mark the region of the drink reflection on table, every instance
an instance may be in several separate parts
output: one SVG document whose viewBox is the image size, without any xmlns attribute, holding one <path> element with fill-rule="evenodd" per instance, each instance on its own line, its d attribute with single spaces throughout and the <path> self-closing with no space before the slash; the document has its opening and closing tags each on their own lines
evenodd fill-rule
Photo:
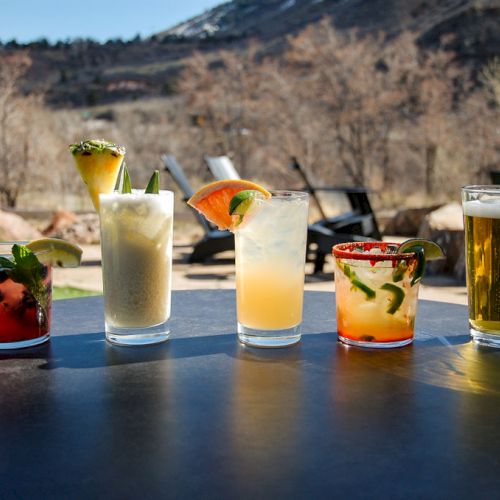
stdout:
<svg viewBox="0 0 500 500">
<path fill-rule="evenodd" d="M 471 464 L 482 464 L 476 468 L 478 483 L 498 485 L 498 468 L 494 462 L 484 458 L 497 456 L 500 442 L 498 430 L 498 411 L 500 400 L 500 354 L 497 349 L 479 346 L 473 342 L 462 347 L 461 352 L 464 357 L 464 371 L 466 375 L 467 385 L 461 395 L 461 403 L 457 410 L 457 422 L 455 439 L 460 445 L 460 452 L 454 455 L 455 466 L 475 471 Z"/>
<path fill-rule="evenodd" d="M 266 484 L 275 484 L 279 479 L 277 471 L 282 471 L 284 483 L 297 466 L 300 445 L 297 441 L 300 434 L 302 397 L 302 378 L 299 347 L 282 350 L 264 351 L 252 348 L 240 347 L 234 378 L 232 414 L 232 438 L 233 454 L 236 459 L 234 465 L 234 473 L 239 485 L 255 485 L 257 491 L 265 491 Z"/>
<path fill-rule="evenodd" d="M 415 380 L 414 349 L 412 345 L 393 350 L 381 351 L 338 344 L 335 369 L 332 373 L 331 385 L 332 391 L 334 421 L 339 425 L 338 429 L 343 439 L 347 439 L 351 446 L 367 447 L 372 440 L 376 442 L 394 431 L 396 425 L 405 426 L 411 431 L 414 414 L 414 408 L 417 403 L 418 388 Z"/>
<path fill-rule="evenodd" d="M 132 479 L 137 491 L 147 491 L 159 496 L 166 478 L 173 477 L 179 473 L 178 462 L 175 454 L 171 452 L 176 446 L 174 429 L 177 422 L 177 414 L 172 393 L 174 369 L 170 363 L 163 362 L 168 355 L 166 350 L 160 351 L 155 346 L 136 349 L 106 345 L 106 356 L 108 369 L 106 393 L 99 454 L 99 461 L 103 464 L 101 481 L 105 481 L 105 477 L 123 477 L 123 485 L 116 491 L 116 495 L 135 496 L 130 490 L 126 490 L 124 485 L 129 484 Z M 143 387 L 139 392 L 134 386 Z M 129 395 L 134 392 L 134 399 Z"/>
</svg>

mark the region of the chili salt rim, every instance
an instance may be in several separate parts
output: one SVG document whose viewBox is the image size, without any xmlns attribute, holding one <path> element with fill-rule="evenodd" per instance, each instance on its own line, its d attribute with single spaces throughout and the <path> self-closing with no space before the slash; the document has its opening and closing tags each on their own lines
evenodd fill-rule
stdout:
<svg viewBox="0 0 500 500">
<path fill-rule="evenodd" d="M 357 260 L 380 261 L 396 261 L 407 260 L 415 258 L 416 254 L 412 252 L 410 253 L 393 254 L 356 252 L 355 250 L 358 249 L 369 250 L 373 248 L 379 248 L 383 253 L 390 246 L 394 246 L 399 248 L 400 244 L 392 242 L 375 242 L 351 242 L 338 244 L 332 247 L 332 253 L 336 258 L 340 258 Z"/>
</svg>

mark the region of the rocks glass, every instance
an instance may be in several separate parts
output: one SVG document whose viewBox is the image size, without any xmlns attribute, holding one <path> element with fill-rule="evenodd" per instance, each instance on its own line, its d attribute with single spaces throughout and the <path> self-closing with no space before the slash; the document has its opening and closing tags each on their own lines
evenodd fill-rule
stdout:
<svg viewBox="0 0 500 500">
<path fill-rule="evenodd" d="M 413 276 L 417 263 L 417 256 L 412 253 L 394 253 L 399 244 L 382 242 L 359 242 L 339 244 L 333 247 L 332 251 L 335 258 L 335 281 L 338 336 L 341 341 L 347 344 L 363 347 L 387 348 L 403 346 L 413 342 L 419 283 Z"/>
<path fill-rule="evenodd" d="M 5 267 L 0 262 L 0 350 L 7 349 L 15 349 L 34 346 L 48 341 L 50 334 L 52 290 L 51 267 L 40 264 L 36 274 L 26 283 L 11 279 Z M 4 258 L 12 261 L 12 254 L 11 249 L 13 242 L 0 243 L 0 255 Z"/>
</svg>

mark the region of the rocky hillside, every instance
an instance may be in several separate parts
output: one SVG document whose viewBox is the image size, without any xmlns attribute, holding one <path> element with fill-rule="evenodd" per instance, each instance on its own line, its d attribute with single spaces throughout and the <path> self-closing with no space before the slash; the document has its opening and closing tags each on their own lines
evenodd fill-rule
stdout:
<svg viewBox="0 0 500 500">
<path fill-rule="evenodd" d="M 138 39 L 127 41 L 116 40 L 101 44 L 90 41 L 77 41 L 50 45 L 43 41 L 22 46 L 12 43 L 6 44 L 0 51 L 14 52 L 29 50 L 34 61 L 24 85 L 26 90 L 42 90 L 46 92 L 47 101 L 54 106 L 84 106 L 150 96 L 167 95 L 175 91 L 174 82 L 184 59 L 195 51 L 211 51 L 228 48 L 237 48 L 253 37 L 263 41 L 270 50 L 279 51 L 286 42 L 286 36 L 296 32 L 328 15 L 338 30 L 356 29 L 361 34 L 382 31 L 394 36 L 407 29 L 416 32 L 423 47 L 433 49 L 447 34 L 447 44 L 456 51 L 464 64 L 480 67 L 487 60 L 500 54 L 500 0 L 232 0 L 187 21 L 144 40 Z"/>
</svg>

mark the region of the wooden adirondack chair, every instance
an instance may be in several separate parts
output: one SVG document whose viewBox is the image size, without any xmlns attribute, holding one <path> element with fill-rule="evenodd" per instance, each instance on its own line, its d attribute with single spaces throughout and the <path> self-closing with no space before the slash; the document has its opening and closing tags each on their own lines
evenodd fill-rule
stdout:
<svg viewBox="0 0 500 500">
<path fill-rule="evenodd" d="M 231 232 L 218 230 L 215 226 L 210 223 L 197 211 L 192 209 L 196 219 L 203 229 L 205 234 L 194 246 L 193 250 L 189 258 L 189 262 L 202 262 L 208 258 L 218 253 L 229 250 L 234 250 L 234 236 Z M 170 174 L 183 193 L 185 203 L 195 192 L 191 186 L 181 166 L 177 161 L 174 155 L 166 154 L 161 156 L 166 169 Z"/>
</svg>

